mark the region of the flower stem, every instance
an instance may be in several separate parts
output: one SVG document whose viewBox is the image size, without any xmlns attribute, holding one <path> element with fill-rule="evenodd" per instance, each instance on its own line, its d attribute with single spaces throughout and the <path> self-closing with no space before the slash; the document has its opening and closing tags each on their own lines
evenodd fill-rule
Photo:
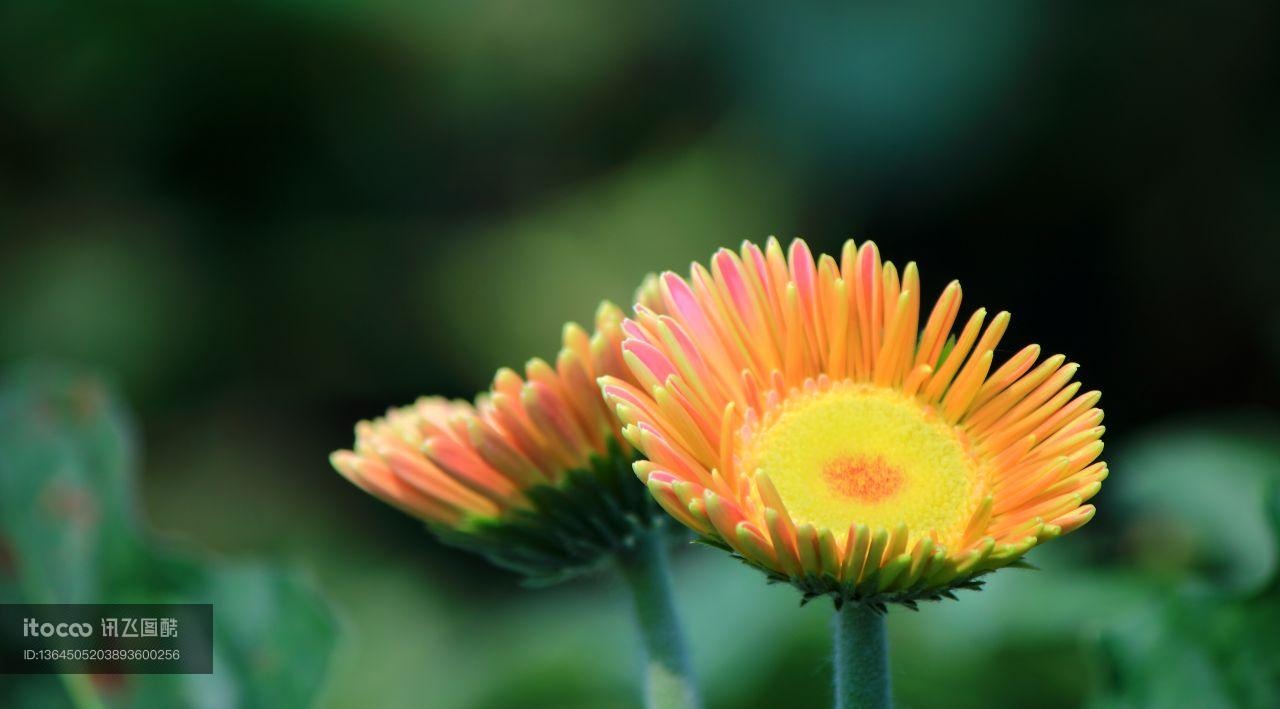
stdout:
<svg viewBox="0 0 1280 709">
<path fill-rule="evenodd" d="M 840 709 L 879 709 L 892 707 L 888 663 L 885 615 L 860 604 L 846 603 L 834 615 L 833 634 L 834 638 L 833 655 L 835 682 L 835 708 Z"/>
<path fill-rule="evenodd" d="M 666 533 L 659 527 L 637 536 L 635 547 L 617 553 L 617 562 L 623 576 L 631 590 L 637 620 L 646 655 L 644 689 L 646 706 L 652 709 L 696 709 L 700 705 L 691 663 L 671 592 L 668 567 Z"/>
</svg>

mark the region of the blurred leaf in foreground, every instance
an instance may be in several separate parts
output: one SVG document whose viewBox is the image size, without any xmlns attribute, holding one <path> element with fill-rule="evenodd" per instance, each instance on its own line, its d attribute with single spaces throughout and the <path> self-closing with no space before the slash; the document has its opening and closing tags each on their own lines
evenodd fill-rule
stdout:
<svg viewBox="0 0 1280 709">
<path fill-rule="evenodd" d="M 201 560 L 164 548 L 146 536 L 137 514 L 133 494 L 134 453 L 127 416 L 103 383 L 84 373 L 47 366 L 27 366 L 0 378 L 0 601 L 36 603 L 179 602 L 214 604 L 214 673 L 210 675 L 63 675 L 61 692 L 54 676 L 15 676 L 0 678 L 0 704 L 55 706 L 69 702 L 79 706 L 305 706 L 314 701 L 325 674 L 335 634 L 334 622 L 325 603 L 295 574 L 255 564 L 231 565 Z"/>
</svg>

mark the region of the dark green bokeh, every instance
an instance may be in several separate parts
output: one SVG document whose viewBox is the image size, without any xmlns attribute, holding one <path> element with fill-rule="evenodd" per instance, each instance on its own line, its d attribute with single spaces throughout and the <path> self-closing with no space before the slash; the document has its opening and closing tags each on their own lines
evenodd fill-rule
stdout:
<svg viewBox="0 0 1280 709">
<path fill-rule="evenodd" d="M 1080 379 L 1104 392 L 1111 469 L 1093 524 L 1031 555 L 1041 572 L 1001 571 L 986 592 L 890 618 L 895 690 L 909 706 L 1148 706 L 1194 695 L 1197 705 L 1262 705 L 1277 680 L 1277 646 L 1247 629 L 1274 625 L 1277 542 L 1263 502 L 1278 473 L 1276 402 L 1280 400 L 1280 107 L 1277 17 L 1273 3 L 1055 6 L 996 1 L 743 10 L 726 2 L 661 8 L 620 2 L 423 4 L 258 2 L 102 5 L 12 0 L 0 5 L 0 362 L 64 359 L 112 377 L 137 412 L 142 442 L 142 508 L 153 526 L 196 547 L 301 565 L 313 572 L 345 628 L 322 705 L 634 706 L 626 598 L 608 579 L 528 593 L 509 575 L 431 541 L 416 523 L 352 489 L 327 467 L 327 452 L 350 444 L 352 423 L 427 392 L 470 397 L 498 367 L 553 353 L 564 319 L 587 320 L 601 296 L 623 303 L 647 271 L 686 266 L 744 238 L 807 236 L 816 251 L 834 251 L 845 237 L 875 238 L 888 259 L 919 262 L 928 296 L 960 277 L 967 306 L 1013 310 L 1007 353 L 1032 340 L 1083 364 Z M 680 597 L 712 706 L 823 705 L 829 695 L 825 606 L 796 610 L 794 593 L 699 547 L 677 559 Z"/>
</svg>

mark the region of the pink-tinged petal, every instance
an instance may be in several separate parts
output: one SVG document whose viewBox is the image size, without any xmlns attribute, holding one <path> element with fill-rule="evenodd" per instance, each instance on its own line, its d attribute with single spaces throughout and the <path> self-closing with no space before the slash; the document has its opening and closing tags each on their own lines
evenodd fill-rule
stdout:
<svg viewBox="0 0 1280 709">
<path fill-rule="evenodd" d="M 716 333 L 694 294 L 687 283 L 674 273 L 668 272 L 663 274 L 661 281 L 664 300 L 669 315 L 677 316 L 693 335 L 703 342 L 714 342 L 717 338 Z"/>
<path fill-rule="evenodd" d="M 704 503 L 707 515 L 718 533 L 724 540 L 732 545 L 737 544 L 736 528 L 739 523 L 745 521 L 741 512 L 735 505 L 709 490 L 705 490 L 703 496 Z"/>
<path fill-rule="evenodd" d="M 439 499 L 462 510 L 486 516 L 496 515 L 501 508 L 495 501 L 476 492 L 446 475 L 423 457 L 415 452 L 402 447 L 385 447 L 379 453 L 387 467 L 398 481 L 428 496 Z M 387 476 L 379 476 L 385 481 Z"/>
<path fill-rule="evenodd" d="M 1052 523 L 1061 528 L 1063 534 L 1074 531 L 1085 524 L 1092 519 L 1096 511 L 1094 505 L 1085 505 L 1054 520 Z"/>
<path fill-rule="evenodd" d="M 633 373 L 642 380 L 652 380 L 659 386 L 664 385 L 668 378 L 677 374 L 677 370 L 664 353 L 655 347 L 647 343 L 635 340 L 627 340 L 623 345 L 624 356 L 630 354 L 644 371 L 636 371 L 636 365 L 632 367 Z"/>
<path fill-rule="evenodd" d="M 778 557 L 780 571 L 790 576 L 799 576 L 803 571 L 797 547 L 795 528 L 774 509 L 765 508 L 764 515 L 771 542 Z"/>
<path fill-rule="evenodd" d="M 493 429 L 477 417 L 469 420 L 469 432 L 471 441 L 477 452 L 489 465 L 498 470 L 522 489 L 535 485 L 546 484 L 550 482 L 533 463 L 509 443 L 501 433 Z"/>
<path fill-rule="evenodd" d="M 704 485 L 710 485 L 711 481 L 710 472 L 685 450 L 677 446 L 656 430 L 646 424 L 640 424 L 640 435 L 639 446 L 648 458 L 682 479 L 696 481 Z"/>
<path fill-rule="evenodd" d="M 804 240 L 798 239 L 792 242 L 789 255 L 789 263 L 792 280 L 795 286 L 802 314 L 801 327 L 809 351 L 816 354 L 825 351 L 825 332 L 821 332 L 818 323 L 821 318 L 818 301 L 817 272 L 813 256 Z"/>
<path fill-rule="evenodd" d="M 648 483 L 649 490 L 661 507 L 683 524 L 703 534 L 713 532 L 712 528 L 690 513 L 687 504 L 681 501 L 670 483 L 659 480 L 657 475 L 650 475 Z"/>
<path fill-rule="evenodd" d="M 806 523 L 797 526 L 795 530 L 796 540 L 796 547 L 801 568 L 804 573 L 818 575 L 822 574 L 822 566 L 818 549 L 817 532 L 812 524 Z"/>
<path fill-rule="evenodd" d="M 587 458 L 592 450 L 585 436 L 575 421 L 572 412 L 559 395 L 549 387 L 540 382 L 531 382 L 526 387 L 522 397 L 522 403 L 528 412 L 531 419 L 552 443 L 547 448 L 556 458 L 564 470 L 571 470 L 581 465 Z"/>
<path fill-rule="evenodd" d="M 697 392 L 699 403 L 704 407 L 711 410 L 719 409 L 736 395 L 736 378 L 730 377 L 726 379 L 722 375 L 723 369 L 711 367 L 703 357 L 696 343 L 691 339 L 678 322 L 665 316 L 662 320 L 664 328 L 664 343 L 672 354 L 681 371 L 683 378 Z"/>
<path fill-rule="evenodd" d="M 769 540 L 750 522 L 742 521 L 736 526 L 736 543 L 733 547 L 741 552 L 747 560 L 756 564 L 768 567 L 777 566 L 778 558 Z"/>
<path fill-rule="evenodd" d="M 502 502 L 519 494 L 519 488 L 509 479 L 487 464 L 471 447 L 462 445 L 450 439 L 441 436 L 428 440 L 424 445 L 423 450 L 429 459 L 445 472 L 474 490 L 496 501 Z"/>
<path fill-rule="evenodd" d="M 867 554 L 871 539 L 871 532 L 865 524 L 854 524 L 850 526 L 842 553 L 841 572 L 840 577 L 842 581 L 854 585 L 860 578 L 867 559 Z"/>
<path fill-rule="evenodd" d="M 938 402 L 965 360 L 976 341 L 986 315 L 985 309 L 979 308 L 971 317 L 950 351 L 945 355 L 945 359 L 937 366 L 936 371 L 923 393 L 928 402 Z"/>
<path fill-rule="evenodd" d="M 571 408 L 579 429 L 587 436 L 591 449 L 597 453 L 604 454 L 606 450 L 606 437 L 613 433 L 613 426 L 609 425 L 611 416 L 594 378 L 578 359 L 577 355 L 566 351 L 557 360 L 557 374 L 564 388 L 565 397 Z"/>
<path fill-rule="evenodd" d="M 883 311 L 882 262 L 876 245 L 869 241 L 863 244 L 857 255 L 855 290 L 858 306 L 859 327 L 865 356 L 868 362 L 874 363 L 875 354 L 880 348 L 882 336 Z"/>
<path fill-rule="evenodd" d="M 915 361 L 915 365 L 927 364 L 935 368 L 958 314 L 962 298 L 962 290 L 958 281 L 952 281 L 948 285 L 932 310 L 920 337 Z"/>
<path fill-rule="evenodd" d="M 368 493 L 396 507 L 402 511 L 429 521 L 447 525 L 454 524 L 462 518 L 462 513 L 458 508 L 432 496 L 426 495 L 396 478 L 385 464 L 365 459 L 351 451 L 338 451 L 330 457 L 332 465 L 350 481 Z"/>
<path fill-rule="evenodd" d="M 770 325 L 765 319 L 754 291 L 748 283 L 737 255 L 722 248 L 713 259 L 713 273 L 715 281 L 740 335 L 744 340 L 756 366 L 768 369 L 780 366 L 780 357 L 770 333 Z"/>
</svg>

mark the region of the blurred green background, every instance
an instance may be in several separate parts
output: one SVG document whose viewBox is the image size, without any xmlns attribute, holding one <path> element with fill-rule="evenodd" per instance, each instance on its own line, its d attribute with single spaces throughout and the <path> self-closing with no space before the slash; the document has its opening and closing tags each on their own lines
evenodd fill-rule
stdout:
<svg viewBox="0 0 1280 709">
<path fill-rule="evenodd" d="M 335 641 L 323 681 L 292 697 L 325 706 L 626 707 L 638 705 L 626 595 L 609 577 L 531 593 L 508 574 L 433 542 L 416 523 L 358 492 L 328 468 L 327 452 L 350 444 L 352 423 L 429 392 L 469 398 L 499 367 L 554 353 L 563 319 L 587 320 L 602 295 L 623 303 L 647 271 L 686 266 L 742 239 L 807 237 L 815 251 L 834 251 L 846 237 L 874 238 L 888 259 L 919 262 L 928 296 L 959 277 L 967 306 L 1012 310 L 1008 352 L 1031 340 L 1082 363 L 1081 380 L 1104 393 L 1110 478 L 1089 527 L 1030 555 L 1042 571 L 1002 571 L 982 594 L 890 616 L 895 687 L 903 706 L 1273 706 L 1280 694 L 1280 496 L 1280 278 L 1280 34 L 1275 3 L 1058 5 L 997 2 L 754 7 L 715 2 L 664 7 L 621 2 L 342 3 L 270 1 L 111 4 L 10 0 L 0 5 L 0 352 L 12 400 L 23 401 L 24 361 L 63 362 L 111 381 L 138 432 L 137 504 L 161 542 L 228 563 L 264 564 L 333 609 Z M 825 603 L 796 610 L 796 595 L 706 548 L 679 553 L 676 583 L 711 707 L 824 706 L 829 693 Z"/>
</svg>

